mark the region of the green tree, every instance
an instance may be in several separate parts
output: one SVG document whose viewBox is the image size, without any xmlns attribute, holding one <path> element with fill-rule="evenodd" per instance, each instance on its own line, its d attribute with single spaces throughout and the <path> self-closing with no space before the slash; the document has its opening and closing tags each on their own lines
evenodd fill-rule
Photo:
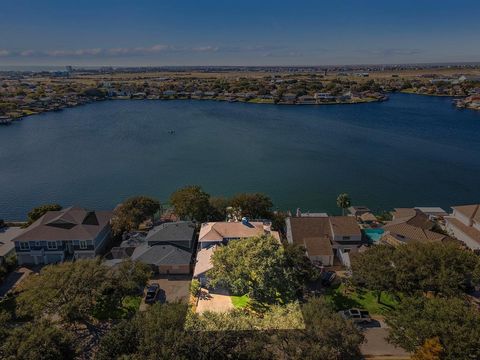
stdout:
<svg viewBox="0 0 480 360">
<path fill-rule="evenodd" d="M 185 332 L 184 325 L 187 310 L 187 306 L 180 304 L 155 304 L 146 312 L 138 313 L 133 320 L 125 320 L 121 322 L 102 338 L 97 356 L 98 360 L 116 359 L 124 357 L 134 356 L 134 358 L 161 359 L 182 359 L 191 358 L 191 354 L 188 350 L 188 343 L 199 340 Z"/>
<path fill-rule="evenodd" d="M 34 222 L 44 215 L 46 212 L 51 211 L 58 211 L 62 209 L 62 206 L 58 204 L 46 204 L 33 208 L 28 214 L 28 221 L 26 225 L 27 226 L 31 225 Z"/>
<path fill-rule="evenodd" d="M 352 279 L 354 283 L 361 285 L 377 293 L 377 302 L 381 301 L 381 295 L 383 291 L 396 291 L 396 275 L 397 271 L 393 261 L 393 254 L 395 250 L 393 247 L 386 245 L 379 245 L 371 248 L 367 251 L 363 253 L 353 255 L 351 259 L 351 266 L 353 275 Z"/>
<path fill-rule="evenodd" d="M 209 282 L 212 287 L 221 286 L 225 287 L 235 295 L 243 295 L 247 294 L 253 299 L 263 302 L 272 303 L 290 301 L 295 297 L 296 290 L 301 287 L 292 267 L 288 267 L 284 248 L 279 241 L 270 236 L 262 236 L 230 241 L 228 246 L 218 248 L 213 254 L 212 259 L 213 268 L 208 273 Z"/>
<path fill-rule="evenodd" d="M 281 348 L 288 356 L 285 358 L 298 359 L 325 359 L 332 360 L 336 359 L 349 360 L 355 360 L 361 358 L 359 347 L 364 338 L 361 332 L 357 329 L 353 323 L 346 321 L 333 311 L 331 307 L 320 298 L 313 298 L 302 306 L 302 312 L 305 324 L 305 329 L 300 331 L 293 331 L 284 333 L 280 333 L 278 344 Z"/>
<path fill-rule="evenodd" d="M 115 234 L 120 234 L 126 231 L 137 229 L 140 224 L 146 220 L 153 217 L 157 212 L 161 210 L 161 206 L 159 201 L 145 196 L 136 196 L 128 199 L 118 206 L 114 211 L 114 215 L 112 219 L 112 228 Z"/>
<path fill-rule="evenodd" d="M 270 198 L 264 194 L 258 193 L 241 193 L 233 196 L 231 200 L 230 199 L 230 204 L 232 207 L 240 209 L 243 216 L 253 219 L 267 219 L 271 218 L 272 214 L 272 210 L 273 204 Z"/>
<path fill-rule="evenodd" d="M 227 216 L 227 209 L 230 205 L 229 204 L 229 199 L 228 199 L 224 197 L 212 197 L 209 199 L 210 205 L 211 210 L 210 208 L 209 220 L 216 221 L 225 221 Z"/>
<path fill-rule="evenodd" d="M 190 292 L 192 296 L 196 297 L 199 293 L 201 289 L 201 284 L 199 280 L 197 279 L 192 279 L 192 281 L 190 287 Z"/>
<path fill-rule="evenodd" d="M 428 339 L 438 338 L 443 350 L 442 359 L 448 360 L 467 359 L 480 359 L 480 312 L 463 299 L 451 298 L 436 298 L 428 299 L 424 297 L 405 298 L 398 307 L 386 315 L 386 322 L 391 327 L 389 340 L 411 352 L 415 352 L 423 346 Z"/>
<path fill-rule="evenodd" d="M 343 194 L 339 194 L 336 201 L 337 202 L 337 206 L 342 209 L 342 215 L 346 214 L 345 213 L 345 209 L 346 209 L 351 206 L 351 201 L 350 196 L 346 193 L 341 193 Z"/>
<path fill-rule="evenodd" d="M 293 269 L 292 274 L 295 279 L 294 284 L 297 284 L 299 286 L 296 290 L 298 295 L 301 295 L 303 292 L 305 284 L 310 281 L 314 281 L 318 279 L 320 275 L 319 270 L 315 267 L 307 256 L 306 257 L 305 248 L 296 244 L 284 244 L 285 253 L 286 269 Z"/>
<path fill-rule="evenodd" d="M 480 260 L 478 256 L 471 252 L 460 247 L 455 243 L 421 243 L 416 242 L 396 248 L 393 259 L 396 269 L 396 286 L 398 291 L 409 294 L 414 294 L 418 292 L 426 293 L 431 292 L 435 295 L 454 297 L 463 294 L 468 283 L 478 281 L 475 277 L 475 270 Z"/>
<path fill-rule="evenodd" d="M 73 345 L 73 337 L 67 332 L 62 330 L 45 320 L 42 320 L 37 322 L 29 323 L 14 329 L 1 348 L 2 359 L 12 360 L 16 359 L 31 360 L 53 360 L 74 359 L 77 352 Z"/>
<path fill-rule="evenodd" d="M 210 204 L 210 195 L 203 191 L 203 189 L 199 186 L 194 185 L 192 186 L 187 186 L 176 191 L 170 196 L 170 202 L 174 209 L 175 214 L 182 218 L 202 222 L 208 219 L 211 207 Z"/>
<path fill-rule="evenodd" d="M 146 280 L 146 275 L 142 273 L 145 269 L 143 264 L 135 263 L 128 263 L 120 265 L 120 270 L 109 268 L 102 264 L 100 259 L 91 259 L 46 266 L 38 276 L 31 276 L 26 278 L 22 285 L 21 293 L 17 297 L 18 312 L 19 316 L 26 315 L 41 318 L 46 315 L 57 315 L 66 322 L 80 321 L 91 323 L 93 319 L 94 310 L 105 295 L 112 295 L 112 299 L 117 299 L 113 306 L 119 306 L 124 297 L 132 293 L 133 289 L 143 287 Z"/>
<path fill-rule="evenodd" d="M 384 291 L 403 293 L 410 295 L 432 293 L 437 296 L 455 297 L 463 295 L 468 284 L 478 284 L 478 272 L 480 259 L 473 253 L 460 247 L 455 243 L 425 243 L 413 242 L 395 248 L 384 245 L 376 246 L 363 253 L 352 256 L 352 262 L 353 278 L 355 282 L 377 292 Z"/>
<path fill-rule="evenodd" d="M 137 313 L 134 319 L 121 322 L 102 338 L 96 358 L 100 360 L 125 358 L 168 359 L 189 359 L 193 358 L 202 360 L 227 358 L 236 359 L 297 359 L 354 360 L 360 357 L 359 346 L 363 339 L 362 334 L 352 323 L 344 320 L 334 312 L 329 306 L 319 299 L 314 299 L 300 306 L 297 302 L 281 306 L 271 305 L 261 314 L 237 310 L 224 313 L 214 313 L 206 312 L 201 315 L 190 312 L 186 305 L 178 304 L 156 304 L 144 312 Z"/>
</svg>

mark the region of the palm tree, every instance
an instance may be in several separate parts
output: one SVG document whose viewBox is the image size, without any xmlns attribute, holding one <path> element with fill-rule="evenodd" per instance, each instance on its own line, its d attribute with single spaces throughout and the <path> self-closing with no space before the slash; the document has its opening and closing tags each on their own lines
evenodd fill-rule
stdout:
<svg viewBox="0 0 480 360">
<path fill-rule="evenodd" d="M 346 193 L 341 193 L 343 194 L 339 194 L 336 201 L 337 201 L 337 206 L 341 208 L 342 210 L 342 215 L 346 214 L 345 213 L 345 209 L 346 209 L 351 205 L 351 201 L 350 196 Z"/>
</svg>

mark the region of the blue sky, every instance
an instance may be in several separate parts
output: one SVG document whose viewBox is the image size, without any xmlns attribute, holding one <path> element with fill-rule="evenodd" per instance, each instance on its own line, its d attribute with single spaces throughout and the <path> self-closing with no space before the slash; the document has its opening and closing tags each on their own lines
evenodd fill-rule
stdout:
<svg viewBox="0 0 480 360">
<path fill-rule="evenodd" d="M 159 65 L 305 65 L 480 61 L 480 0 L 430 0 L 372 1 L 368 0 L 292 1 L 248 0 L 238 1 L 184 0 L 180 1 L 116 0 L 0 0 L 0 65 L 110 65 L 114 66 Z"/>
</svg>

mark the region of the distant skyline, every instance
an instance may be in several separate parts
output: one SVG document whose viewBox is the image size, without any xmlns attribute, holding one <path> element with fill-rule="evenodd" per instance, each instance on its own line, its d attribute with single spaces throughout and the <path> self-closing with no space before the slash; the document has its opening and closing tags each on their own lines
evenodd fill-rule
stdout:
<svg viewBox="0 0 480 360">
<path fill-rule="evenodd" d="M 20 65 L 126 66 L 241 65 L 309 65 L 480 62 L 480 1 L 450 0 L 356 1 L 352 0 L 330 1 L 211 1 L 165 1 L 83 0 L 75 1 L 43 0 L 2 1 L 0 5 L 0 66 Z"/>
</svg>

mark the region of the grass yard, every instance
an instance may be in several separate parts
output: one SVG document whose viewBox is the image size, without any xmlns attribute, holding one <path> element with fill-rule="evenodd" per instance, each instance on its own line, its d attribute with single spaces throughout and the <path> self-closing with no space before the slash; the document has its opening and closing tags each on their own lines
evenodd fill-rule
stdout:
<svg viewBox="0 0 480 360">
<path fill-rule="evenodd" d="M 392 294 L 382 293 L 380 303 L 377 302 L 377 297 L 375 293 L 361 289 L 350 290 L 343 284 L 329 288 L 325 294 L 325 299 L 333 305 L 337 311 L 352 308 L 362 308 L 368 310 L 372 315 L 377 314 L 383 314 L 396 307 L 398 302 Z"/>
<path fill-rule="evenodd" d="M 242 295 L 244 296 L 231 296 L 231 300 L 234 307 L 239 309 L 243 308 L 247 306 L 250 300 L 248 296 L 246 295 Z"/>
<path fill-rule="evenodd" d="M 118 308 L 107 299 L 104 301 L 99 302 L 94 310 L 94 317 L 100 320 L 114 319 L 118 319 L 127 318 L 133 314 L 138 311 L 142 298 L 141 296 L 126 296 L 122 303 L 122 307 Z"/>
</svg>

